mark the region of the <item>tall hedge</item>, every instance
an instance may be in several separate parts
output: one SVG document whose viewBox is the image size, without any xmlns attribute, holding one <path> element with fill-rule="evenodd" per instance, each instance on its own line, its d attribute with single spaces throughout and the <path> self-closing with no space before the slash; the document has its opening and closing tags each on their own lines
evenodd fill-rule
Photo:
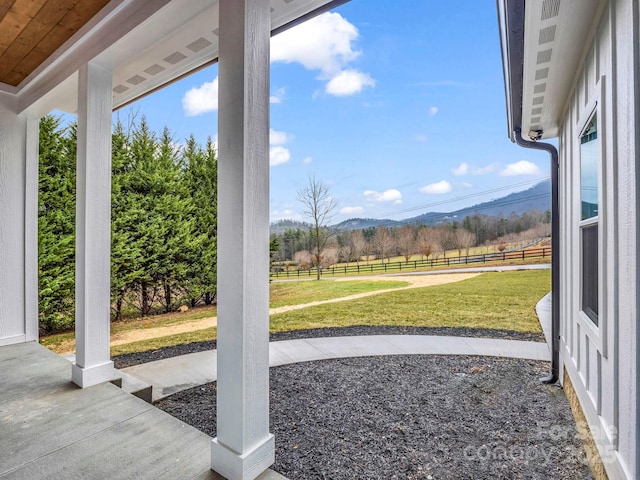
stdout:
<svg viewBox="0 0 640 480">
<path fill-rule="evenodd" d="M 217 161 L 214 149 L 210 139 L 203 148 L 191 136 L 184 146 L 177 144 L 167 128 L 159 134 L 151 130 L 145 118 L 127 128 L 119 121 L 114 124 L 112 150 L 111 287 L 113 319 L 120 319 L 126 311 L 145 315 L 159 311 L 170 311 L 185 303 L 193 305 L 201 301 L 212 302 L 216 293 L 216 223 Z M 63 129 L 59 118 L 48 116 L 41 120 L 40 147 L 39 274 L 41 327 L 48 332 L 72 327 L 74 322 L 75 188 L 75 124 Z"/>
</svg>

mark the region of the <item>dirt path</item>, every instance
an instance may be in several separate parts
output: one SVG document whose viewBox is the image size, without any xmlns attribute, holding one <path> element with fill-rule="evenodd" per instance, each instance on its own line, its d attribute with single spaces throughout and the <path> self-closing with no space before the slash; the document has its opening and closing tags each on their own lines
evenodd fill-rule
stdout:
<svg viewBox="0 0 640 480">
<path fill-rule="evenodd" d="M 463 274 L 419 275 L 396 276 L 390 277 L 394 280 L 408 282 L 408 286 L 399 288 L 378 290 L 322 301 L 317 301 L 303 304 L 279 307 L 270 309 L 270 315 L 306 308 L 322 304 L 342 302 L 389 292 L 451 283 L 468 279 L 476 276 L 481 273 L 465 273 Z M 111 345 L 115 346 L 140 341 L 196 331 L 216 326 L 217 322 L 216 316 L 173 325 L 129 331 L 111 335 Z M 359 279 L 372 281 L 381 280 L 381 276 L 372 276 L 368 277 L 358 277 Z M 343 279 L 337 279 L 334 281 L 343 281 Z"/>
</svg>

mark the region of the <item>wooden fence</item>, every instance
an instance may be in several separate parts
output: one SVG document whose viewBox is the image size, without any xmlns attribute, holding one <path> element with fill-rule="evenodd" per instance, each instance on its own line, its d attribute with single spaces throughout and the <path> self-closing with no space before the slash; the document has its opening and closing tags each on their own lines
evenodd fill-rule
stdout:
<svg viewBox="0 0 640 480">
<path fill-rule="evenodd" d="M 486 254 L 430 259 L 412 260 L 405 262 L 375 263 L 353 265 L 337 266 L 321 268 L 321 274 L 326 276 L 367 274 L 391 272 L 396 273 L 404 271 L 413 271 L 435 267 L 459 267 L 463 265 L 474 265 L 500 261 L 521 260 L 532 258 L 551 258 L 551 247 L 544 247 L 535 249 L 531 248 L 520 250 Z M 277 265 L 272 267 L 271 278 L 300 278 L 317 276 L 317 268 L 305 269 L 286 269 Z"/>
</svg>

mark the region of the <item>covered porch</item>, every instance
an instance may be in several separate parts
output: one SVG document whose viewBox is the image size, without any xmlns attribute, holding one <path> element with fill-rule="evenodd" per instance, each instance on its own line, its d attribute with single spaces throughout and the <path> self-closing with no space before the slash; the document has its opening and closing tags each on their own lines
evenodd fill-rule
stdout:
<svg viewBox="0 0 640 480">
<path fill-rule="evenodd" d="M 0 230 L 0 383 L 0 416 L 2 452 L 0 478 L 220 478 L 211 469 L 227 478 L 250 479 L 260 476 L 274 461 L 274 438 L 269 432 L 268 405 L 269 39 L 271 35 L 344 2 L 325 0 L 153 0 L 32 1 L 17 0 L 0 3 L 0 214 L 3 220 Z M 218 279 L 218 336 L 219 354 L 218 436 L 213 440 L 109 384 L 117 376 L 110 358 L 110 244 L 112 111 L 214 62 L 219 62 L 219 154 Z M 76 251 L 75 292 L 76 356 L 73 365 L 38 346 L 38 119 L 54 110 L 77 114 Z"/>
<path fill-rule="evenodd" d="M 80 389 L 70 382 L 68 361 L 34 342 L 26 342 L 0 348 L 0 363 L 3 373 L 3 393 L 0 397 L 0 414 L 2 429 L 0 440 L 0 478 L 23 479 L 151 478 L 158 479 L 222 479 L 223 477 L 211 470 L 209 460 L 211 440 L 207 435 L 122 390 L 108 381 L 89 388 Z M 257 478 L 275 480 L 285 478 L 269 469 Z"/>
</svg>

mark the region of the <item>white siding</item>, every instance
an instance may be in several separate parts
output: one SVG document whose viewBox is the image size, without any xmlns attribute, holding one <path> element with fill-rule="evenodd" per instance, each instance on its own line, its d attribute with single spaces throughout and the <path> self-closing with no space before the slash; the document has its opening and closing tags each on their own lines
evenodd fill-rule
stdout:
<svg viewBox="0 0 640 480">
<path fill-rule="evenodd" d="M 637 141 L 635 102 L 637 74 L 634 69 L 634 57 L 637 53 L 637 47 L 632 40 L 637 29 L 634 2 L 630 0 L 612 1 L 605 8 L 595 27 L 593 41 L 585 47 L 584 56 L 572 93 L 568 101 L 559 135 L 560 172 L 561 272 L 562 297 L 561 314 L 561 362 L 571 379 L 609 474 L 611 478 L 638 478 L 636 427 L 636 319 L 638 293 L 636 249 L 637 211 L 635 151 Z M 600 290 L 599 323 L 597 327 L 581 313 L 580 192 L 580 133 L 594 108 L 597 109 L 601 155 L 599 225 L 599 285 Z"/>
<path fill-rule="evenodd" d="M 24 272 L 25 246 L 25 165 L 27 120 L 16 114 L 15 100 L 0 94 L 0 270 L 2 274 L 0 278 L 0 345 L 27 341 L 27 331 L 25 319 L 25 276 Z"/>
</svg>

